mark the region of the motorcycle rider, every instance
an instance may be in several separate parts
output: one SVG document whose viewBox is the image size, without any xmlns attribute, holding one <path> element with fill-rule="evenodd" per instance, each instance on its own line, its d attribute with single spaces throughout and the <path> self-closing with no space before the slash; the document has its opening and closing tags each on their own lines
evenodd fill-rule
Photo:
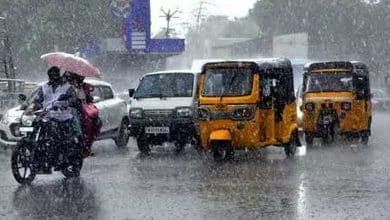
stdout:
<svg viewBox="0 0 390 220">
<path fill-rule="evenodd" d="M 99 111 L 93 103 L 93 98 L 90 94 L 93 88 L 88 84 L 84 82 L 85 77 L 79 75 L 75 73 L 69 72 L 65 72 L 64 76 L 69 83 L 73 86 L 76 92 L 78 98 L 80 102 L 77 108 L 77 115 L 79 116 L 83 133 L 83 146 L 84 144 L 83 153 L 84 157 L 92 156 L 94 155 L 91 149 L 93 143 L 96 139 L 99 134 L 102 123 L 99 117 Z"/>
<path fill-rule="evenodd" d="M 58 130 L 59 132 L 70 133 L 70 136 L 74 138 L 73 142 L 76 144 L 82 144 L 82 136 L 81 127 L 79 119 L 76 115 L 76 111 L 75 109 L 79 104 L 74 88 L 61 76 L 60 70 L 57 66 L 53 66 L 47 71 L 49 81 L 39 87 L 36 95 L 33 102 L 35 106 L 34 109 L 45 109 L 47 110 L 52 109 L 47 113 L 48 118 L 52 119 L 57 122 Z M 66 101 L 68 106 L 66 108 L 56 107 L 56 102 Z M 59 154 L 59 149 L 57 149 L 55 153 Z"/>
</svg>

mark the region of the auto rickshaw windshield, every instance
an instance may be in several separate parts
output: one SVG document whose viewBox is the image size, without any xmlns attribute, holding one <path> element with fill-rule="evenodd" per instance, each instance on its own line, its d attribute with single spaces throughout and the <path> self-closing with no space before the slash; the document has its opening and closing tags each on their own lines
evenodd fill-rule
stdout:
<svg viewBox="0 0 390 220">
<path fill-rule="evenodd" d="M 208 97 L 236 96 L 243 96 L 250 95 L 252 91 L 253 71 L 249 68 L 218 68 L 214 69 L 208 69 L 205 75 L 205 80 L 202 95 Z"/>
<path fill-rule="evenodd" d="M 354 87 L 353 84 L 353 77 L 352 73 L 344 72 L 339 72 L 331 73 L 327 72 L 325 73 L 312 73 L 308 74 L 305 80 L 305 92 L 353 92 Z"/>
</svg>

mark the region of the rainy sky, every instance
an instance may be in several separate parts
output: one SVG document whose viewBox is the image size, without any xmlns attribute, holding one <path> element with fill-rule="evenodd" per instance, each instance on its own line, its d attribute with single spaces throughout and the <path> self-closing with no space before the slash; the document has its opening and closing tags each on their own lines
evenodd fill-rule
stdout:
<svg viewBox="0 0 390 220">
<path fill-rule="evenodd" d="M 164 18 L 158 17 L 162 15 L 160 10 L 162 6 L 166 10 L 170 8 L 174 10 L 178 8 L 183 12 L 179 14 L 180 18 L 173 22 L 174 28 L 180 29 L 182 26 L 186 26 L 182 23 L 190 23 L 194 21 L 194 12 L 199 6 L 200 1 L 196 0 L 163 0 L 165 1 L 157 0 L 151 0 L 152 22 L 152 30 L 154 34 L 161 30 L 161 28 L 165 26 L 166 23 Z M 248 11 L 254 4 L 257 0 L 240 0 L 240 4 L 237 4 L 237 0 L 209 0 L 207 5 L 206 3 L 207 10 L 205 11 L 206 15 L 226 15 L 231 18 L 238 17 L 242 17 L 246 15 Z"/>
</svg>

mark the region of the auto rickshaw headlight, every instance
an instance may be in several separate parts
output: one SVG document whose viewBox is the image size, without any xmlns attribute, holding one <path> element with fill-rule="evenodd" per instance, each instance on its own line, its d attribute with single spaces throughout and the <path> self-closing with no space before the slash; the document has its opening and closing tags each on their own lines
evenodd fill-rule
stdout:
<svg viewBox="0 0 390 220">
<path fill-rule="evenodd" d="M 235 119 L 247 119 L 252 118 L 252 116 L 253 112 L 249 106 L 242 106 L 244 107 L 239 107 L 232 112 L 232 118 Z"/>
<path fill-rule="evenodd" d="M 306 103 L 305 105 L 305 109 L 308 111 L 314 111 L 315 107 L 315 104 L 313 103 Z"/>
<path fill-rule="evenodd" d="M 143 109 L 139 108 L 133 108 L 132 110 L 131 108 L 129 114 L 130 118 L 143 118 Z"/>
<path fill-rule="evenodd" d="M 179 107 L 176 109 L 176 113 L 177 117 L 182 117 L 186 118 L 194 116 L 193 115 L 193 109 L 189 107 Z"/>
<path fill-rule="evenodd" d="M 349 102 L 344 102 L 341 104 L 341 108 L 346 111 L 352 110 L 351 109 L 351 103 Z"/>
</svg>

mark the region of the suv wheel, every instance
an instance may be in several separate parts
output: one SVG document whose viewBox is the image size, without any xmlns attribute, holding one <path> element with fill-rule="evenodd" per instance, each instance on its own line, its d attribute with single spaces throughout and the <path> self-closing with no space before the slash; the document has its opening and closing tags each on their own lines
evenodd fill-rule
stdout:
<svg viewBox="0 0 390 220">
<path fill-rule="evenodd" d="M 148 142 L 144 139 L 140 137 L 138 138 L 137 139 L 137 145 L 140 152 L 144 154 L 148 154 L 150 151 L 150 147 Z"/>
<path fill-rule="evenodd" d="M 130 133 L 128 129 L 129 125 L 129 121 L 127 119 L 123 119 L 121 123 L 121 125 L 119 129 L 119 135 L 114 140 L 116 145 L 121 148 L 127 146 L 130 137 Z"/>
</svg>

